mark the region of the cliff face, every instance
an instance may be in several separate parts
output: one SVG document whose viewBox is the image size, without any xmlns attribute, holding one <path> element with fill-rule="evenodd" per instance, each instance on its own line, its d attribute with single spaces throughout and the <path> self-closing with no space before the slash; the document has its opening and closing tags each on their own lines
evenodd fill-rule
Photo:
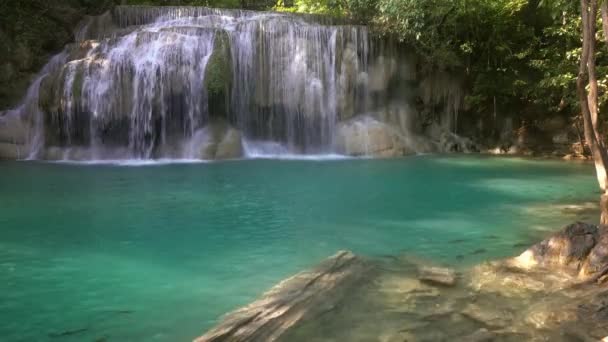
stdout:
<svg viewBox="0 0 608 342">
<path fill-rule="evenodd" d="M 73 30 L 84 16 L 99 14 L 113 5 L 114 0 L 102 0 L 98 1 L 88 0 L 5 0 L 0 3 L 0 15 L 3 19 L 0 23 L 0 108 L 6 108 L 14 106 L 22 97 L 35 75 L 48 60 L 68 43 L 74 40 Z"/>
</svg>

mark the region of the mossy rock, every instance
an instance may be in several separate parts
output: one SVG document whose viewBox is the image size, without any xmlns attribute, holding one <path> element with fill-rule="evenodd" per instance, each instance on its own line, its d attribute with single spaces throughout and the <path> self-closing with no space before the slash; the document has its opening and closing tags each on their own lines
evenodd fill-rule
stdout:
<svg viewBox="0 0 608 342">
<path fill-rule="evenodd" d="M 64 67 L 44 77 L 40 83 L 39 92 L 39 106 L 45 114 L 56 113 L 59 111 L 61 103 L 61 96 L 63 81 L 65 74 L 65 67 Z"/>
<path fill-rule="evenodd" d="M 204 82 L 208 96 L 209 110 L 212 116 L 227 116 L 227 105 L 232 84 L 233 76 L 230 40 L 227 32 L 222 30 L 218 30 L 215 37 L 213 51 L 206 66 L 204 78 Z"/>
<path fill-rule="evenodd" d="M 76 104 L 79 104 L 82 94 L 84 79 L 85 69 L 86 65 L 80 63 L 75 71 L 74 79 L 72 85 L 72 93 L 73 99 Z"/>
</svg>

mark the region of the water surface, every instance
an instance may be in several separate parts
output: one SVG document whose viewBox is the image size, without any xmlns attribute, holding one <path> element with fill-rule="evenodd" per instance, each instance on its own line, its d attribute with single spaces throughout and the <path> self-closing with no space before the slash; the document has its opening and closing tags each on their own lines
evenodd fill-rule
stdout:
<svg viewBox="0 0 608 342">
<path fill-rule="evenodd" d="M 30 162 L 0 162 L 0 336 L 7 341 L 89 341 L 103 339 L 110 341 L 144 340 L 165 341 L 190 340 L 212 326 L 222 314 L 248 302 L 281 279 L 313 264 L 343 248 L 371 257 L 395 254 L 413 255 L 456 267 L 515 254 L 529 244 L 578 217 L 571 212 L 562 210 L 562 205 L 595 202 L 597 194 L 592 165 L 507 158 L 425 156 L 391 160 L 341 160 L 331 161 L 253 160 L 215 163 L 142 165 L 135 167 L 108 165 L 74 165 Z M 581 218 L 595 219 L 592 211 Z"/>
</svg>

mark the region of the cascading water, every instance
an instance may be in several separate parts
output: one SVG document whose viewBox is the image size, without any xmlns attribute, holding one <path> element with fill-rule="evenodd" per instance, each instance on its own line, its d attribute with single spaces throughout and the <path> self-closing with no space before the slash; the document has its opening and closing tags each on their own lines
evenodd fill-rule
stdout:
<svg viewBox="0 0 608 342">
<path fill-rule="evenodd" d="M 27 92 L 21 103 L 15 109 L 9 110 L 0 114 L 0 130 L 2 127 L 2 123 L 7 121 L 11 123 L 10 128 L 6 131 L 14 131 L 3 134 L 11 138 L 9 142 L 18 145 L 23 145 L 23 149 L 16 154 L 19 159 L 34 159 L 38 157 L 38 153 L 44 146 L 44 115 L 39 106 L 40 83 L 50 74 L 57 72 L 66 61 L 66 53 L 62 52 L 51 59 L 41 70 L 28 88 Z"/>
<path fill-rule="evenodd" d="M 34 125 L 37 143 L 30 142 L 33 157 L 48 159 L 150 159 L 161 158 L 216 159 L 279 154 L 323 154 L 342 153 L 355 155 L 405 153 L 406 149 L 401 142 L 403 132 L 368 118 L 389 107 L 390 88 L 411 79 L 400 74 L 396 56 L 373 46 L 366 27 L 332 22 L 328 18 L 235 10 L 222 10 L 199 7 L 141 7 L 119 6 L 112 11 L 88 21 L 76 32 L 77 43 L 67 47 L 62 66 L 40 79 L 38 124 Z M 366 141 L 362 146 L 358 140 L 362 131 Z M 373 128 L 359 127 L 368 122 Z M 395 119 L 403 126 L 404 118 Z"/>
<path fill-rule="evenodd" d="M 46 146 L 87 149 L 85 159 L 112 158 L 205 158 L 205 154 L 213 142 L 225 138 L 222 129 L 206 129 L 202 138 L 198 131 L 215 122 L 237 129 L 236 138 L 245 138 L 252 144 L 271 141 L 282 145 L 291 153 L 323 153 L 332 151 L 334 130 L 342 104 L 362 103 L 357 78 L 366 71 L 369 51 L 366 27 L 344 25 L 323 25 L 308 18 L 282 14 L 197 8 L 117 7 L 111 15 L 106 15 L 104 29 L 91 30 L 100 23 L 86 24 L 76 36 L 80 39 L 79 56 L 70 59 L 48 87 L 53 88 L 49 96 L 58 98 L 47 100 L 45 128 Z M 193 146 L 192 138 L 196 136 L 201 146 Z"/>
</svg>

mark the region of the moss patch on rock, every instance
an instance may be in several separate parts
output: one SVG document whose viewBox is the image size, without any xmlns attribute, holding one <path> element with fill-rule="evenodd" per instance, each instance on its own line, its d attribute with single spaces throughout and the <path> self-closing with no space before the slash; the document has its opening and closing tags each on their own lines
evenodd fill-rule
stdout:
<svg viewBox="0 0 608 342">
<path fill-rule="evenodd" d="M 230 92 L 232 85 L 233 76 L 231 52 L 230 41 L 228 34 L 222 30 L 218 30 L 215 37 L 213 51 L 206 66 L 204 78 L 204 82 L 208 95 L 209 112 L 212 116 L 223 117 L 227 117 L 227 104 L 229 100 Z"/>
</svg>

